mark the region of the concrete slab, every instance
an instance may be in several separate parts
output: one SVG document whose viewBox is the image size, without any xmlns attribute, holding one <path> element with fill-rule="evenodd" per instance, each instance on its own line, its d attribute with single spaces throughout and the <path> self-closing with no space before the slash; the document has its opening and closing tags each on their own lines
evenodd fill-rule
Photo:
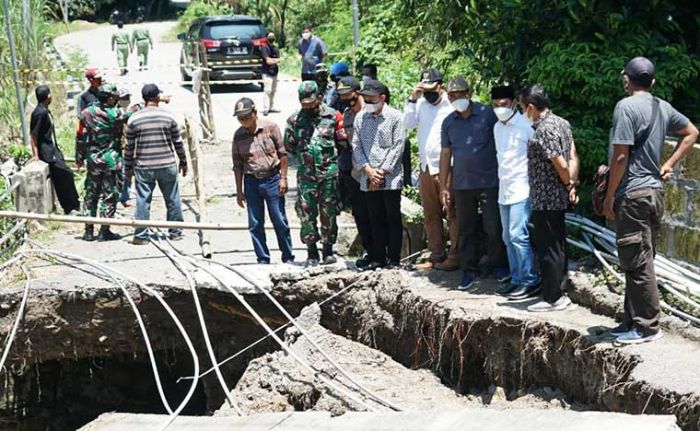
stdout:
<svg viewBox="0 0 700 431">
<path fill-rule="evenodd" d="M 510 429 L 522 431 L 589 431 L 595 429 L 613 429 L 617 431 L 668 431 L 679 430 L 673 416 L 636 416 L 616 413 L 559 411 L 551 412 L 524 409 L 505 412 L 485 409 L 466 409 L 457 411 L 416 411 L 392 413 L 376 413 L 356 412 L 334 417 L 327 413 L 282 413 L 258 415 L 243 417 L 178 417 L 168 429 L 173 431 L 196 429 L 200 431 L 231 429 L 250 431 L 302 431 L 312 430 L 343 431 L 439 431 L 467 428 L 483 431 L 500 431 Z M 120 431 L 138 429 L 154 429 L 167 421 L 167 416 L 107 413 L 79 430 L 82 431 Z"/>
</svg>

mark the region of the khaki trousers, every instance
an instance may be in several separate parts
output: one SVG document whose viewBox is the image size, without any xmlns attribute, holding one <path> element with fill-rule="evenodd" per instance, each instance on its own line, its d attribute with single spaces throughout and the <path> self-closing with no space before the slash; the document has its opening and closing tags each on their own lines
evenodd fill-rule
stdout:
<svg viewBox="0 0 700 431">
<path fill-rule="evenodd" d="M 458 230 L 454 200 L 454 197 L 450 201 L 451 203 L 446 214 L 442 207 L 440 200 L 440 188 L 438 175 L 432 175 L 427 171 L 421 171 L 419 179 L 419 188 L 424 214 L 424 222 L 430 254 L 430 261 L 436 263 L 448 259 L 456 264 L 459 260 L 458 255 Z M 447 256 L 445 252 L 446 243 L 444 236 L 443 218 L 446 217 L 448 222 L 449 236 L 451 244 Z"/>
</svg>

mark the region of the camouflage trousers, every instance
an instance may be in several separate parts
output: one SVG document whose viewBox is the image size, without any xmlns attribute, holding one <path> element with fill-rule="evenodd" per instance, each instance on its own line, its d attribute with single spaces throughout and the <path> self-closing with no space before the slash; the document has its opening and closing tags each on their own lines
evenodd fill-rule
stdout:
<svg viewBox="0 0 700 431">
<path fill-rule="evenodd" d="M 335 176 L 321 178 L 298 177 L 298 183 L 297 187 L 298 193 L 295 209 L 301 223 L 301 241 L 305 244 L 313 244 L 321 240 L 323 244 L 332 244 L 336 243 L 338 228 L 336 218 L 339 211 L 338 204 L 338 195 L 337 180 Z M 320 214 L 321 236 L 319 232 L 317 222 Z"/>
<path fill-rule="evenodd" d="M 115 217 L 117 203 L 121 190 L 123 179 L 120 171 L 110 170 L 88 163 L 87 168 L 87 173 L 85 181 L 85 191 L 84 206 L 85 212 L 92 217 L 96 217 L 99 207 L 100 217 L 111 218 Z"/>
</svg>

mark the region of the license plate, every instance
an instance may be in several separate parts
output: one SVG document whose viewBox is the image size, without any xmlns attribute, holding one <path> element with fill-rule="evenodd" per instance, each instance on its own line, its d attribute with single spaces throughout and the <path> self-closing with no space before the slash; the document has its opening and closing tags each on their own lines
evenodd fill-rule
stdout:
<svg viewBox="0 0 700 431">
<path fill-rule="evenodd" d="M 247 47 L 228 47 L 227 50 L 227 55 L 245 55 L 249 52 L 248 51 Z"/>
</svg>

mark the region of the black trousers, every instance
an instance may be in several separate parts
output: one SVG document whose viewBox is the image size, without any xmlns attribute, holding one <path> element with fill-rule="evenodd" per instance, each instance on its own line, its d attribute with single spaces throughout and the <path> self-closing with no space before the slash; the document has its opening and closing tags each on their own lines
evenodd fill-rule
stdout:
<svg viewBox="0 0 700 431">
<path fill-rule="evenodd" d="M 379 191 L 373 191 L 363 192 L 365 197 L 370 219 L 371 233 L 374 246 L 374 261 L 381 263 L 399 263 L 400 257 L 403 234 L 403 230 L 401 210 L 401 190 L 381 190 Z"/>
<path fill-rule="evenodd" d="M 616 202 L 615 218 L 617 245 L 621 268 L 626 274 L 623 326 L 636 329 L 647 336 L 659 332 L 660 300 L 654 262 L 664 209 L 663 193 L 662 189 L 643 189 L 628 192 Z"/>
<path fill-rule="evenodd" d="M 66 164 L 61 151 L 55 150 L 51 161 L 46 161 L 49 166 L 49 175 L 52 181 L 59 202 L 65 214 L 67 214 L 74 210 L 80 209 L 80 205 L 79 196 L 75 186 L 74 174 Z"/>
<path fill-rule="evenodd" d="M 301 80 L 304 81 L 315 81 L 315 74 L 313 73 L 302 73 L 301 76 Z"/>
<path fill-rule="evenodd" d="M 568 260 L 566 248 L 565 210 L 532 210 L 532 220 L 534 227 L 532 235 L 532 241 L 534 250 L 540 265 L 543 299 L 551 304 L 555 302 L 565 293 L 568 276 Z"/>
<path fill-rule="evenodd" d="M 490 270 L 497 267 L 508 268 L 507 254 L 502 238 L 502 230 L 500 218 L 500 210 L 498 204 L 498 187 L 493 188 L 465 190 L 454 190 L 455 205 L 459 236 L 458 241 L 458 246 L 461 270 L 479 272 L 481 226 L 479 222 L 479 207 L 482 211 L 483 230 L 486 235 L 486 248 Z"/>
<path fill-rule="evenodd" d="M 361 191 L 359 183 L 352 177 L 350 173 L 340 172 L 339 179 L 339 193 L 341 201 L 350 206 L 362 245 L 370 261 L 376 260 L 370 220 L 369 210 L 366 200 L 365 193 Z"/>
</svg>

